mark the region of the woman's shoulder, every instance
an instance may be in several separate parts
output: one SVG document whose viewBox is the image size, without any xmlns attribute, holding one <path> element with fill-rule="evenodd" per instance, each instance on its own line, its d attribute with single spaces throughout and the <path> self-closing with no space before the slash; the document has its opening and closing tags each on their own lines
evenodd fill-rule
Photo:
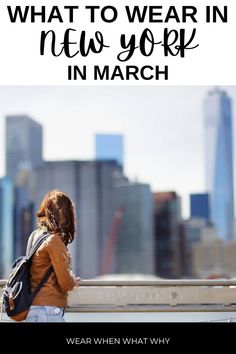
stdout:
<svg viewBox="0 0 236 354">
<path fill-rule="evenodd" d="M 52 233 L 54 234 L 50 234 L 50 235 L 47 239 L 46 241 L 49 246 L 53 245 L 64 246 L 65 248 L 65 245 L 62 240 L 60 236 L 58 234 Z"/>
<path fill-rule="evenodd" d="M 59 234 L 54 233 L 50 233 L 40 228 L 36 230 L 32 233 L 33 240 L 29 240 L 28 244 L 30 243 L 34 244 L 37 240 L 39 238 L 44 234 L 48 233 L 48 237 L 45 239 L 43 243 L 40 247 L 41 251 L 43 249 L 54 248 L 62 250 L 66 248 L 66 247 Z"/>
</svg>

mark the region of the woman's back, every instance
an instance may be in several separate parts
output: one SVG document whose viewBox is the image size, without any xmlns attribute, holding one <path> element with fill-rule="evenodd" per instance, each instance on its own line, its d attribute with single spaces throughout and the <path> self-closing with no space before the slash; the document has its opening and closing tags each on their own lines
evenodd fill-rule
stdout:
<svg viewBox="0 0 236 354">
<path fill-rule="evenodd" d="M 64 308 L 67 304 L 67 291 L 72 290 L 75 284 L 75 278 L 70 271 L 71 264 L 70 263 L 70 257 L 66 247 L 58 235 L 50 235 L 43 243 L 36 252 L 32 259 L 31 272 L 30 270 L 31 278 L 31 290 L 33 291 L 37 286 L 52 264 L 54 270 L 48 281 L 40 291 L 34 300 L 33 305 L 63 306 Z M 42 230 L 39 229 L 34 233 L 32 245 L 37 239 L 42 234 Z"/>
</svg>

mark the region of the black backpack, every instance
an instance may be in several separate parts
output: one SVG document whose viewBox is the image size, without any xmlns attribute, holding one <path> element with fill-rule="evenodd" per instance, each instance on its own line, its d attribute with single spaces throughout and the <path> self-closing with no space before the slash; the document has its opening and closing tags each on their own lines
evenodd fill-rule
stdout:
<svg viewBox="0 0 236 354">
<path fill-rule="evenodd" d="M 39 291 L 43 286 L 48 279 L 51 274 L 53 270 L 52 265 L 48 270 L 34 291 L 31 294 L 30 285 L 30 269 L 32 257 L 36 251 L 40 246 L 50 235 L 45 231 L 30 248 L 25 256 L 17 258 L 13 264 L 11 273 L 7 281 L 6 286 L 3 292 L 3 303 L 6 312 L 8 316 L 12 319 L 16 321 L 22 321 L 26 319 L 28 312 L 33 300 Z"/>
</svg>

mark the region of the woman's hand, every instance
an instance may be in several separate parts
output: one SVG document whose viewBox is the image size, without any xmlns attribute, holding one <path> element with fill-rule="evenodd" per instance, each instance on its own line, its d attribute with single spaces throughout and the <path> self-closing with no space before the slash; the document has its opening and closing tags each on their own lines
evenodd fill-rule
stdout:
<svg viewBox="0 0 236 354">
<path fill-rule="evenodd" d="M 83 280 L 79 277 L 76 277 L 75 280 L 75 287 L 79 287 L 80 285 L 80 281 Z"/>
</svg>

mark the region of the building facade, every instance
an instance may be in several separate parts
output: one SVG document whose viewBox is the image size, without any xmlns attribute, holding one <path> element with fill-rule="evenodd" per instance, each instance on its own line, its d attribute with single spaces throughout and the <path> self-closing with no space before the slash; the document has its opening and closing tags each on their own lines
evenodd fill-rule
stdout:
<svg viewBox="0 0 236 354">
<path fill-rule="evenodd" d="M 34 219 L 33 210 L 33 204 L 30 199 L 29 192 L 27 186 L 20 186 L 18 185 L 14 187 L 14 219 L 13 217 L 14 223 L 14 258 L 16 258 L 25 255 L 28 239 L 33 229 L 33 217 Z"/>
<path fill-rule="evenodd" d="M 96 160 L 115 160 L 121 166 L 125 165 L 124 164 L 124 148 L 123 135 L 119 134 L 96 134 L 95 138 Z"/>
<path fill-rule="evenodd" d="M 181 210 L 180 199 L 175 192 L 159 192 L 153 194 L 154 212 L 154 224 L 155 246 L 155 271 L 158 276 L 166 278 L 178 278 L 181 274 L 181 253 L 180 230 L 180 222 Z"/>
<path fill-rule="evenodd" d="M 14 222 L 13 221 L 13 204 L 14 200 L 13 193 L 13 186 L 11 181 L 9 177 L 5 177 L 0 180 L 0 277 L 4 278 L 8 278 L 14 257 L 13 250 L 14 250 L 13 229 Z"/>
<path fill-rule="evenodd" d="M 231 243 L 231 241 L 225 242 L 218 238 L 215 229 L 210 225 L 209 225 L 202 229 L 201 240 L 193 245 L 192 252 L 193 250 L 192 257 L 193 255 L 192 263 L 193 273 L 194 277 L 199 278 L 205 278 L 224 277 L 227 275 L 225 266 L 224 249 L 224 245 Z"/>
<path fill-rule="evenodd" d="M 207 220 L 209 220 L 210 216 L 209 203 L 209 195 L 206 193 L 200 193 L 196 194 L 191 194 L 190 197 L 190 210 L 191 218 L 201 218 Z"/>
<path fill-rule="evenodd" d="M 209 93 L 204 103 L 205 126 L 205 153 L 207 190 L 210 198 L 210 219 L 216 229 L 217 235 L 221 240 L 232 240 L 234 236 L 234 199 L 233 176 L 233 158 L 232 135 L 232 115 L 231 100 L 225 92 L 218 89 L 215 89 Z"/>
<path fill-rule="evenodd" d="M 43 140 L 42 126 L 29 117 L 25 115 L 18 115 L 14 116 L 7 116 L 6 119 L 6 175 L 10 177 L 14 183 L 21 164 L 28 164 L 31 169 L 38 167 L 43 161 L 42 156 L 42 146 Z"/>
<path fill-rule="evenodd" d="M 193 247 L 197 244 L 202 241 L 202 237 L 204 230 L 207 226 L 207 222 L 205 218 L 196 218 L 192 218 L 188 220 L 181 221 L 181 242 L 182 240 L 181 249 L 181 277 L 193 277 L 194 273 L 193 260 Z"/>
<path fill-rule="evenodd" d="M 135 183 L 126 183 L 116 187 L 116 207 L 118 211 L 121 207 L 121 220 L 118 229 L 114 238 L 113 246 L 115 250 L 115 262 L 113 272 L 118 273 L 133 274 L 131 273 L 150 274 L 154 274 L 155 268 L 154 240 L 153 227 L 153 211 L 152 196 L 149 184 Z"/>
</svg>

